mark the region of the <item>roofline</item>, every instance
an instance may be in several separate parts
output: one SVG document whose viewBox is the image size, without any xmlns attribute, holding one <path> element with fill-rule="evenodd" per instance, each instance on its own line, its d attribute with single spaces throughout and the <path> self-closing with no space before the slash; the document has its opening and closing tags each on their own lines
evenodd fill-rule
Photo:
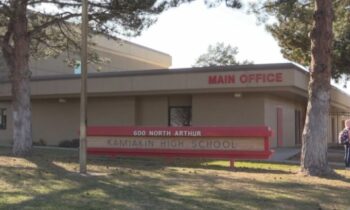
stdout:
<svg viewBox="0 0 350 210">
<path fill-rule="evenodd" d="M 125 42 L 129 44 L 131 44 L 137 46 L 141 48 L 143 48 L 147 50 L 155 52 L 161 54 L 171 57 L 171 55 L 167 53 L 157 50 L 151 48 L 140 44 L 136 43 L 123 39 L 121 39 L 121 42 Z"/>
<path fill-rule="evenodd" d="M 161 69 L 141 70 L 129 71 L 131 70 L 114 72 L 109 72 L 89 73 L 87 78 L 94 78 L 115 77 L 138 76 L 165 75 L 167 74 L 171 75 L 173 74 L 190 73 L 188 74 L 195 73 L 218 72 L 237 71 L 243 71 L 241 70 L 248 71 L 263 70 L 286 69 L 295 69 L 305 74 L 309 74 L 306 70 L 292 63 L 278 63 L 274 64 L 258 64 L 236 65 L 224 66 L 202 67 L 179 68 L 175 69 Z M 80 75 L 75 75 L 54 75 L 36 76 L 31 79 L 33 81 L 58 80 L 65 79 L 77 79 L 81 77 Z"/>
<path fill-rule="evenodd" d="M 171 57 L 171 55 L 167 53 L 157 50 L 151 48 L 137 43 L 132 42 L 128 40 L 125 39 L 128 37 L 117 37 L 110 35 L 102 33 L 95 32 L 95 35 L 99 35 L 102 36 L 108 40 L 112 40 L 120 44 L 126 43 L 132 45 L 145 49 L 149 51 L 153 51 L 153 52 L 161 54 L 166 56 Z"/>
</svg>

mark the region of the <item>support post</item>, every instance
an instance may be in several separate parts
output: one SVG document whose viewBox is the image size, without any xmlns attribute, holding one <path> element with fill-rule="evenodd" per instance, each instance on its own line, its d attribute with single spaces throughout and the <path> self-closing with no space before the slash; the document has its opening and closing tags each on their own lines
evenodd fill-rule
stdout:
<svg viewBox="0 0 350 210">
<path fill-rule="evenodd" d="M 233 170 L 235 169 L 234 162 L 235 161 L 231 159 L 230 162 L 230 169 Z"/>
<path fill-rule="evenodd" d="M 80 109 L 80 146 L 79 151 L 80 173 L 85 175 L 87 171 L 86 161 L 87 157 L 86 153 L 87 142 L 86 138 L 87 116 L 87 46 L 88 24 L 88 17 L 87 13 L 88 7 L 88 0 L 82 0 L 82 17 L 81 34 L 82 38 L 81 43 L 81 86 Z"/>
</svg>

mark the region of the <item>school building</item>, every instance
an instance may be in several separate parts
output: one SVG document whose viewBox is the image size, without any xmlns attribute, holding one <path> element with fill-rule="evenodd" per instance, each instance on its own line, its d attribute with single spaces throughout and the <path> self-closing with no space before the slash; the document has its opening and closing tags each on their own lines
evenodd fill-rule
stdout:
<svg viewBox="0 0 350 210">
<path fill-rule="evenodd" d="M 260 126 L 265 125 L 271 127 L 274 134 L 271 140 L 271 147 L 287 147 L 300 145 L 305 116 L 308 95 L 307 91 L 309 75 L 307 71 L 292 63 L 230 66 L 175 69 L 168 68 L 171 64 L 171 57 L 166 54 L 131 43 L 124 42 L 124 52 L 117 52 L 114 41 L 106 39 L 98 42 L 101 44 L 96 49 L 111 59 L 111 63 L 103 67 L 101 73 L 89 68 L 88 89 L 88 125 L 116 126 Z M 31 82 L 32 104 L 33 141 L 44 141 L 48 145 L 57 145 L 60 141 L 78 138 L 79 118 L 80 75 L 73 74 L 71 69 L 62 66 L 59 61 L 52 59 L 32 66 L 34 75 Z M 338 132 L 342 127 L 342 122 L 345 118 L 344 113 L 350 112 L 350 96 L 333 86 L 331 92 L 331 112 L 329 116 L 328 139 L 329 143 L 336 142 Z M 11 94 L 9 81 L 2 81 L 0 85 L 0 144 L 11 144 L 12 138 Z M 40 68 L 51 70 L 50 74 L 40 70 Z"/>
</svg>

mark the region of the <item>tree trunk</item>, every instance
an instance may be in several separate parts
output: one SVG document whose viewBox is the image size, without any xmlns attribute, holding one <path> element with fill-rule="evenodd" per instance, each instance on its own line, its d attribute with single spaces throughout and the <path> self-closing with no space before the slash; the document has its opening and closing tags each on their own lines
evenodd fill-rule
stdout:
<svg viewBox="0 0 350 210">
<path fill-rule="evenodd" d="M 331 75 L 331 52 L 333 35 L 332 34 L 332 23 L 333 19 L 332 2 L 331 0 L 316 0 L 313 28 L 310 35 L 311 41 L 311 57 L 310 78 L 308 91 L 309 93 L 309 98 L 305 125 L 303 133 L 303 138 L 301 158 L 301 171 L 309 175 L 325 175 L 331 172 L 327 159 L 327 134 L 329 117 L 330 103 L 330 93 L 331 87 L 330 83 Z"/>
<path fill-rule="evenodd" d="M 29 154 L 31 150 L 32 144 L 31 114 L 30 88 L 30 83 L 29 76 L 30 72 L 26 66 L 26 64 L 19 61 L 17 61 L 16 64 L 19 68 L 12 71 L 12 104 L 13 114 L 12 112 L 13 120 L 13 154 L 19 156 L 23 156 Z"/>
<path fill-rule="evenodd" d="M 31 151 L 32 143 L 31 111 L 30 90 L 30 77 L 31 73 L 29 69 L 29 37 L 27 29 L 27 19 L 26 15 L 27 9 L 27 1 L 19 1 L 15 7 L 16 11 L 16 15 L 13 19 L 13 45 L 12 58 L 10 68 L 10 78 L 12 85 L 12 97 L 13 119 L 13 154 L 21 156 L 26 155 Z"/>
</svg>

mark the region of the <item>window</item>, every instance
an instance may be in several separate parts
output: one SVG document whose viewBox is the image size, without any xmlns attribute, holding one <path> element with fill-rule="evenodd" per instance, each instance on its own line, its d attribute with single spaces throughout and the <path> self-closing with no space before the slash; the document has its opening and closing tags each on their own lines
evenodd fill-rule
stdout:
<svg viewBox="0 0 350 210">
<path fill-rule="evenodd" d="M 182 126 L 191 126 L 192 117 L 191 108 L 192 107 L 187 106 L 185 107 L 169 107 L 169 126 L 175 126 L 173 127 Z"/>
<path fill-rule="evenodd" d="M 6 109 L 0 109 L 0 129 L 6 129 Z"/>
<path fill-rule="evenodd" d="M 74 66 L 74 74 L 78 74 L 76 75 L 81 74 L 81 61 L 80 60 L 76 60 Z"/>
</svg>

